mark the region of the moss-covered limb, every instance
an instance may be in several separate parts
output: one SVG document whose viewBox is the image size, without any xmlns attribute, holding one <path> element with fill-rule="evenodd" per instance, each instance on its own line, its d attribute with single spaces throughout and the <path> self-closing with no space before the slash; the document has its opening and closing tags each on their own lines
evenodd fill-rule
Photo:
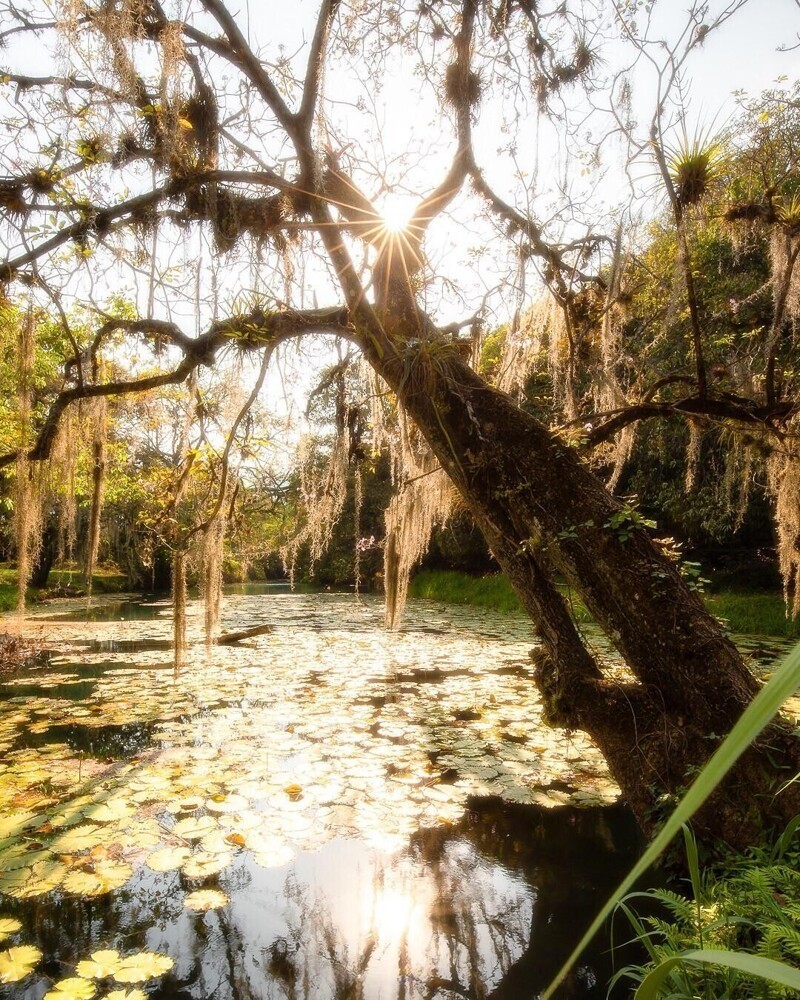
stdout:
<svg viewBox="0 0 800 1000">
<path fill-rule="evenodd" d="M 237 314 L 215 322 L 200 336 L 190 339 L 174 325 L 160 321 L 115 319 L 104 324 L 103 331 L 120 330 L 152 339 L 165 338 L 182 351 L 183 356 L 173 369 L 140 378 L 83 382 L 64 388 L 55 396 L 27 454 L 29 461 L 42 461 L 51 455 L 63 417 L 70 406 L 80 400 L 97 400 L 141 393 L 170 385 L 185 383 L 199 367 L 212 365 L 220 347 L 234 339 L 243 349 L 262 349 L 311 333 L 332 333 L 349 338 L 353 333 L 347 310 L 340 306 L 330 308 L 300 310 L 286 309 L 269 311 L 258 307 L 246 313 Z M 20 448 L 0 456 L 0 469 L 16 461 L 21 453 Z"/>
</svg>

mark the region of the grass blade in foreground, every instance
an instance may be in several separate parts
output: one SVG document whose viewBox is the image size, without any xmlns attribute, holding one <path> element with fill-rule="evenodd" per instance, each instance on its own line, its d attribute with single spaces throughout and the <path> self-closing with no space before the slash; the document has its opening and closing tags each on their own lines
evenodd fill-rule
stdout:
<svg viewBox="0 0 800 1000">
<path fill-rule="evenodd" d="M 620 884 L 590 926 L 557 975 L 542 995 L 542 1000 L 549 1000 L 588 944 L 612 912 L 617 904 L 629 891 L 638 878 L 658 859 L 681 828 L 703 804 L 750 744 L 769 723 L 784 703 L 800 686 L 800 643 L 788 655 L 774 675 L 753 700 L 729 734 L 696 778 L 641 858 Z"/>
<path fill-rule="evenodd" d="M 749 975 L 774 982 L 800 991 L 800 970 L 781 962 L 759 956 L 732 951 L 703 949 L 687 951 L 664 960 L 646 976 L 636 991 L 635 1000 L 657 1000 L 661 986 L 675 968 L 686 962 L 720 965 L 743 972 Z"/>
</svg>

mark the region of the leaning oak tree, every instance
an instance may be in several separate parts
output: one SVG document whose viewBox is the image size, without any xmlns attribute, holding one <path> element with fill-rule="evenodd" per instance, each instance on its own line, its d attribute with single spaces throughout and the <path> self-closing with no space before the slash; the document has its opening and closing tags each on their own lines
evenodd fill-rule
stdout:
<svg viewBox="0 0 800 1000">
<path fill-rule="evenodd" d="M 520 0 L 373 4 L 323 0 L 309 23 L 285 15 L 285 45 L 258 47 L 259 20 L 220 0 L 164 4 L 154 0 L 3 3 L 0 37 L 7 44 L 5 170 L 0 195 L 9 252 L 0 275 L 8 291 L 24 288 L 63 309 L 70 297 L 89 301 L 111 290 L 123 268 L 142 285 L 139 317 L 104 315 L 88 348 L 77 349 L 24 463 L 43 462 L 51 453 L 64 414 L 79 401 L 136 393 L 185 382 L 220 359 L 228 345 L 269 356 L 278 343 L 330 333 L 354 346 L 396 401 L 408 439 L 421 434 L 429 453 L 416 444 L 415 483 L 444 469 L 530 614 L 539 638 L 536 676 L 549 722 L 586 731 L 597 743 L 643 826 L 652 825 L 663 797 L 678 790 L 750 702 L 758 686 L 735 647 L 638 520 L 603 485 L 568 442 L 528 414 L 475 371 L 482 312 L 471 304 L 469 320 L 445 323 L 443 315 L 471 299 L 447 242 L 455 233 L 465 257 L 478 255 L 485 302 L 508 299 L 515 282 L 490 278 L 504 255 L 518 279 L 536 265 L 569 322 L 576 285 L 608 289 L 603 256 L 614 241 L 568 221 L 566 208 L 549 228 L 536 221 L 514 139 L 502 151 L 513 175 L 504 178 L 485 148 L 487 128 L 508 135 L 528 127 L 520 108 L 538 104 L 560 120 L 565 91 L 592 77 L 605 30 L 603 15 Z M 800 747 L 790 727 L 779 721 L 755 744 L 700 818 L 703 829 L 741 846 L 764 822 L 781 822 L 800 811 L 800 784 L 775 796 L 776 787 L 800 771 Z M 559 574 L 573 586 L 634 675 L 626 683 L 609 674 L 584 642 L 554 581 Z M 129 378 L 109 379 L 100 361 L 122 338 L 151 347 L 154 364 Z M 418 540 L 396 510 L 386 548 L 390 590 Z M 391 89 L 398 73 L 434 114 L 436 131 L 414 132 L 413 113 Z M 392 187 L 418 192 L 405 226 L 385 223 L 379 205 Z M 215 504 L 186 534 L 211 532 L 226 502 L 226 468 Z M 200 330 L 178 274 L 183 263 L 197 292 L 196 314 L 209 319 Z M 259 293 L 220 316 L 238 286 Z M 489 230 L 495 251 L 489 257 L 471 242 Z M 336 294 L 332 306 L 319 308 L 316 297 Z M 742 3 L 732 3 L 717 18 L 720 24 Z M 709 400 L 710 388 L 698 382 L 698 397 Z"/>
</svg>

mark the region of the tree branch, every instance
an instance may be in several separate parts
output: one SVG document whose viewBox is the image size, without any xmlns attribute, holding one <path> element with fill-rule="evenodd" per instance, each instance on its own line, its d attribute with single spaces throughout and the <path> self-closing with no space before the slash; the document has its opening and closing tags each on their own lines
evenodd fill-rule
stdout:
<svg viewBox="0 0 800 1000">
<path fill-rule="evenodd" d="M 53 402 L 28 456 L 30 461 L 40 461 L 49 457 L 62 415 L 70 404 L 80 399 L 117 396 L 147 391 L 167 385 L 182 383 L 197 367 L 213 365 L 217 351 L 223 344 L 234 341 L 245 350 L 257 350 L 267 346 L 274 347 L 286 340 L 310 333 L 331 333 L 352 339 L 354 332 L 347 309 L 338 306 L 331 308 L 269 312 L 259 309 L 214 323 L 205 333 L 196 338 L 189 338 L 173 325 L 156 320 L 139 319 L 135 320 L 111 319 L 104 324 L 95 339 L 113 329 L 125 329 L 135 332 L 166 336 L 183 351 L 184 357 L 174 369 L 160 374 L 138 379 L 96 383 L 84 383 L 62 390 Z M 0 469 L 16 461 L 19 453 L 15 452 L 0 456 Z"/>
<path fill-rule="evenodd" d="M 774 430 L 776 424 L 784 422 L 800 409 L 796 403 L 788 401 L 770 406 L 763 406 L 756 404 L 709 397 L 702 398 L 698 396 L 670 402 L 644 402 L 632 405 L 623 409 L 597 425 L 593 425 L 591 416 L 580 419 L 588 428 L 585 439 L 588 446 L 592 448 L 609 440 L 626 427 L 634 423 L 655 418 L 669 418 L 677 415 L 700 416 L 731 420 L 738 423 Z"/>
<path fill-rule="evenodd" d="M 299 125 L 306 136 L 310 136 L 317 100 L 319 95 L 324 66 L 325 52 L 333 18 L 340 4 L 340 0 L 323 0 L 320 10 L 313 40 L 310 49 L 300 109 L 296 117 Z"/>
<path fill-rule="evenodd" d="M 230 51 L 224 54 L 233 59 L 255 86 L 289 136 L 298 144 L 302 145 L 302 134 L 298 124 L 298 119 L 287 106 L 263 65 L 252 50 L 233 17 L 220 0 L 201 0 L 202 6 L 213 16 L 224 32 L 230 45 Z"/>
</svg>

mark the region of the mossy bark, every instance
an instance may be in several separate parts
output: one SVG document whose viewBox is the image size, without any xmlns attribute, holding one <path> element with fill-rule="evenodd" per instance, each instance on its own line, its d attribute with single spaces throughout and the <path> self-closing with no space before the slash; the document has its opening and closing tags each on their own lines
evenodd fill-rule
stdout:
<svg viewBox="0 0 800 1000">
<path fill-rule="evenodd" d="M 736 648 L 677 569 L 588 468 L 573 449 L 501 393 L 490 387 L 444 343 L 413 352 L 396 350 L 391 335 L 375 350 L 374 332 L 365 349 L 374 366 L 392 386 L 464 498 L 536 626 L 542 645 L 537 654 L 537 678 L 549 722 L 585 731 L 595 740 L 643 827 L 650 830 L 666 797 L 678 793 L 717 745 L 713 736 L 727 734 L 759 687 Z M 753 746 L 734 773 L 697 819 L 700 830 L 744 847 L 764 824 L 780 824 L 800 811 L 800 782 L 774 797 L 777 788 L 800 771 L 800 746 L 790 727 L 779 721 Z M 625 685 L 606 676 L 583 642 L 553 579 L 558 570 L 577 592 L 632 671 L 636 680 Z"/>
</svg>

